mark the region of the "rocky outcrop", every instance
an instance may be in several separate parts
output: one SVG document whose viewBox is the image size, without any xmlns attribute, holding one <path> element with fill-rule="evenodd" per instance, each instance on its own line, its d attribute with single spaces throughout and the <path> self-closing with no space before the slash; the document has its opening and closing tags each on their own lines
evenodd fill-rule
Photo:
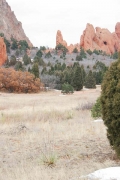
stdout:
<svg viewBox="0 0 120 180">
<path fill-rule="evenodd" d="M 98 27 L 97 27 L 94 29 L 93 25 L 89 24 L 86 25 L 86 29 L 83 32 L 83 34 L 80 39 L 80 46 L 84 48 L 86 50 L 90 49 L 92 52 L 95 48 L 97 50 L 101 50 L 107 53 L 107 54 L 111 54 L 115 52 L 116 50 L 120 49 L 120 23 L 117 23 L 115 27 L 115 31 L 116 32 L 112 33 L 107 29 L 102 28 Z"/>
<path fill-rule="evenodd" d="M 69 54 L 70 52 L 71 54 L 76 47 L 79 53 L 80 49 L 80 44 L 78 42 L 77 44 L 73 44 L 75 45 L 71 44 L 68 46 L 67 47 L 67 48 L 69 52 Z"/>
<path fill-rule="evenodd" d="M 75 47 L 76 49 L 77 47 L 78 51 L 80 51 L 80 45 L 78 44 L 74 44 L 76 45 L 70 44 L 68 47 L 67 43 L 63 38 L 62 34 L 60 30 L 58 30 L 56 36 L 56 46 L 59 44 L 61 44 L 67 48 L 69 53 L 72 53 Z"/>
<path fill-rule="evenodd" d="M 6 44 L 5 46 L 4 40 L 1 36 L 0 39 L 0 66 L 4 64 L 7 59 L 6 48 Z"/>
<path fill-rule="evenodd" d="M 58 30 L 56 36 L 56 46 L 59 44 L 61 44 L 67 48 L 67 43 L 64 39 L 63 41 L 63 37 L 62 34 L 60 30 Z"/>
<path fill-rule="evenodd" d="M 86 26 L 86 28 L 81 36 L 80 41 L 80 45 L 79 43 L 75 44 L 76 45 L 70 44 L 69 47 L 64 39 L 63 41 L 63 37 L 62 34 L 60 30 L 57 31 L 56 40 L 56 45 L 61 44 L 65 46 L 68 49 L 69 53 L 72 53 L 75 47 L 76 48 L 80 51 L 80 47 L 84 48 L 84 50 L 89 50 L 89 48 L 92 52 L 94 49 L 98 50 L 102 50 L 102 51 L 107 53 L 108 54 L 112 54 L 116 51 L 120 51 L 120 22 L 118 22 L 115 27 L 115 32 L 111 33 L 108 29 L 98 27 L 94 28 L 93 25 L 88 23 Z"/>
<path fill-rule="evenodd" d="M 89 24 L 87 24 L 86 28 L 83 32 L 83 36 L 82 34 L 80 41 L 80 46 L 84 48 L 85 50 L 89 49 L 93 50 L 93 39 L 95 36 L 95 31 L 93 25 Z"/>
<path fill-rule="evenodd" d="M 11 38 L 11 36 L 18 40 L 18 41 L 21 40 L 26 40 L 30 47 L 31 45 L 32 47 L 32 44 L 28 38 L 25 34 L 23 29 L 22 27 L 22 23 L 18 21 L 13 11 L 11 11 L 11 9 L 7 2 L 5 1 L 7 0 L 0 0 L 0 33 L 4 33 L 4 35 L 6 38 L 6 39 L 10 40 Z"/>
</svg>

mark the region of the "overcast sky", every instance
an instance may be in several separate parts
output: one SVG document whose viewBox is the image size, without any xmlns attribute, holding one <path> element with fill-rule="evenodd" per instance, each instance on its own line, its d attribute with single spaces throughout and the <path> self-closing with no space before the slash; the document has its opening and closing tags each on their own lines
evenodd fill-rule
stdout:
<svg viewBox="0 0 120 180">
<path fill-rule="evenodd" d="M 87 23 L 93 24 L 94 27 L 108 28 L 113 33 L 115 29 L 115 24 L 120 21 L 120 0 L 28 0 L 6 0 L 11 7 L 15 14 L 18 20 L 22 22 L 22 26 L 26 34 L 33 44 L 33 45 L 38 47 L 43 46 L 55 47 L 56 39 L 56 34 L 57 30 L 61 30 L 64 40 L 66 40 L 68 44 L 74 44 L 80 42 L 80 38 L 85 28 Z"/>
</svg>

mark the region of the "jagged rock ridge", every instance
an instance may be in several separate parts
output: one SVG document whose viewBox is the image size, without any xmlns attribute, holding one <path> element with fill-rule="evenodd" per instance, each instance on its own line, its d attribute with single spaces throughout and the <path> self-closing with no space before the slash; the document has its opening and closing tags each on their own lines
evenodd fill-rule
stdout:
<svg viewBox="0 0 120 180">
<path fill-rule="evenodd" d="M 74 45 L 72 44 L 68 46 L 66 41 L 64 40 L 62 34 L 60 30 L 57 31 L 56 40 L 56 45 L 61 44 L 65 46 L 69 51 L 71 53 L 75 47 L 76 48 L 79 50 L 80 50 L 80 47 L 84 48 L 85 50 L 89 50 L 89 48 L 92 52 L 95 48 L 97 50 L 101 50 L 107 53 L 108 54 L 112 54 L 116 51 L 119 51 L 120 49 L 120 22 L 118 22 L 115 27 L 115 32 L 111 33 L 108 29 L 98 27 L 94 28 L 93 25 L 88 23 L 86 26 L 86 28 L 83 32 L 83 33 L 80 38 L 80 43 L 78 43 Z"/>
<path fill-rule="evenodd" d="M 25 34 L 23 29 L 22 27 L 22 23 L 18 21 L 13 11 L 11 11 L 11 9 L 7 2 L 5 1 L 7 0 L 0 0 L 0 33 L 4 33 L 4 35 L 6 38 L 6 39 L 10 40 L 12 36 L 19 41 L 20 40 L 26 40 L 30 47 L 31 45 L 32 47 L 32 44 L 28 38 Z"/>
</svg>

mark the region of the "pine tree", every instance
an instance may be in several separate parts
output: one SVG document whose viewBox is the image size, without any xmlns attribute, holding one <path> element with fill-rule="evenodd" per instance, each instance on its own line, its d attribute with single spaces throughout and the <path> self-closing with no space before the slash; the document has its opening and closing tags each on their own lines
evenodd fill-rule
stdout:
<svg viewBox="0 0 120 180">
<path fill-rule="evenodd" d="M 25 54 L 23 58 L 23 61 L 25 65 L 27 65 L 31 63 L 31 61 L 30 57 L 27 56 L 29 55 Z"/>
<path fill-rule="evenodd" d="M 77 67 L 76 67 L 73 79 L 73 86 L 76 91 L 78 91 L 82 89 L 83 87 L 83 83 L 82 70 L 80 66 L 79 66 Z"/>
<path fill-rule="evenodd" d="M 96 88 L 96 83 L 95 78 L 94 78 L 91 70 L 90 70 L 85 79 L 85 87 L 88 88 L 94 88 L 92 89 Z"/>
<path fill-rule="evenodd" d="M 40 59 L 41 58 L 43 54 L 41 50 L 40 50 L 36 53 L 36 57 L 37 55 Z"/>
<path fill-rule="evenodd" d="M 35 76 L 35 78 L 39 78 L 39 68 L 37 63 L 34 63 L 32 67 L 32 72 Z"/>
<path fill-rule="evenodd" d="M 107 127 L 107 136 L 109 140 L 110 144 L 116 152 L 120 159 L 120 52 L 118 55 L 119 59 L 111 65 L 104 78 L 102 85 L 101 101 L 102 111 L 102 117 L 104 121 L 104 123 Z"/>
</svg>

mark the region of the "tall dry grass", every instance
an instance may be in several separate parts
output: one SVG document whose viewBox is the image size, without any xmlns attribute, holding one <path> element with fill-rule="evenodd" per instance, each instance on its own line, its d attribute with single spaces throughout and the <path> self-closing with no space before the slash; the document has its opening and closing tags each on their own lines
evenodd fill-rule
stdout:
<svg viewBox="0 0 120 180">
<path fill-rule="evenodd" d="M 60 91 L 55 91 L 37 94 L 12 94 L 0 93 L 0 180 L 66 180 L 85 179 L 80 177 L 100 168 L 108 167 L 117 164 L 114 153 L 110 147 L 106 135 L 106 128 L 102 122 L 94 123 L 94 121 L 91 117 L 90 108 L 100 94 L 100 87 L 94 90 L 84 90 L 80 92 L 76 92 L 72 95 L 61 95 Z"/>
</svg>

